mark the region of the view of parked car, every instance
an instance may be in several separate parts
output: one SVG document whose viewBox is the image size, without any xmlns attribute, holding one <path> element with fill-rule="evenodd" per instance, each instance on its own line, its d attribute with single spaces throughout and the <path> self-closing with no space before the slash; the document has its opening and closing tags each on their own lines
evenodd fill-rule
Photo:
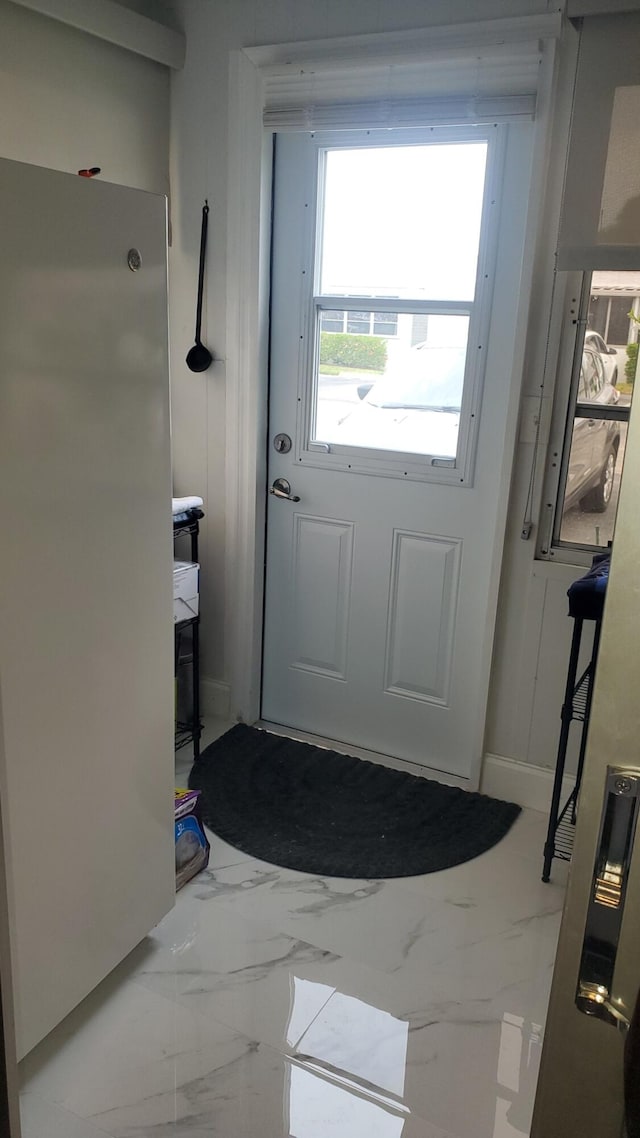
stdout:
<svg viewBox="0 0 640 1138">
<path fill-rule="evenodd" d="M 584 347 L 590 349 L 599 355 L 603 366 L 606 381 L 615 387 L 618 381 L 619 374 L 618 369 L 617 349 L 609 347 L 598 333 L 594 331 L 587 330 L 585 334 Z"/>
<path fill-rule="evenodd" d="M 346 405 L 345 412 L 336 421 L 326 441 L 346 445 L 454 458 L 456 454 L 466 354 L 464 348 L 432 346 L 426 342 L 413 346 L 384 376 L 357 386 L 358 403 Z M 617 369 L 609 363 L 616 358 L 597 333 L 589 332 L 585 338 L 577 398 L 577 413 L 574 420 L 563 507 L 563 513 L 577 505 L 585 511 L 602 513 L 607 509 L 612 496 L 615 470 L 620 448 L 621 426 L 619 421 L 589 416 L 589 406 L 617 405 L 620 397 L 616 387 Z"/>
<path fill-rule="evenodd" d="M 371 383 L 362 384 L 357 388 L 361 403 L 351 407 L 340 419 L 329 441 L 370 448 L 454 458 L 456 453 L 466 354 L 464 348 L 432 346 L 425 342 L 414 346 L 385 374 Z"/>
<path fill-rule="evenodd" d="M 614 482 L 614 474 L 620 446 L 620 423 L 616 420 L 601 419 L 588 417 L 588 404 L 606 405 L 618 403 L 619 394 L 614 385 L 617 373 L 611 370 L 607 376 L 602 353 L 591 346 L 594 337 L 604 343 L 595 333 L 588 333 L 589 343 L 583 350 L 576 409 L 587 413 L 574 418 L 572 441 L 564 499 L 564 512 L 578 503 L 583 510 L 604 513 L 611 499 Z"/>
</svg>

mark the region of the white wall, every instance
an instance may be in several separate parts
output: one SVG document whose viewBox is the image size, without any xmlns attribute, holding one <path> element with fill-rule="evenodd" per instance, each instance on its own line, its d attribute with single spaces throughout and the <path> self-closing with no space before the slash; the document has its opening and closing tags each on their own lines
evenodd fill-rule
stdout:
<svg viewBox="0 0 640 1138">
<path fill-rule="evenodd" d="M 178 16 L 187 35 L 187 67 L 172 78 L 172 178 L 174 245 L 171 254 L 175 473 L 179 492 L 202 492 L 206 500 L 207 518 L 202 558 L 204 564 L 203 627 L 205 677 L 223 683 L 228 678 L 223 641 L 225 508 L 224 466 L 226 267 L 233 253 L 226 243 L 228 83 L 229 52 L 242 46 L 396 29 L 485 18 L 544 12 L 556 7 L 541 0 L 476 0 L 472 13 L 464 0 L 283 0 L 177 0 Z M 567 614 L 566 588 L 584 570 L 534 561 L 535 535 L 526 543 L 519 537 L 533 447 L 525 418 L 517 453 L 501 588 L 485 750 L 510 758 L 547 767 L 554 765 L 571 627 Z M 197 377 L 188 372 L 182 361 L 191 341 L 197 265 L 199 211 L 205 195 L 211 202 L 209 267 L 204 339 L 219 357 L 211 371 Z M 537 293 L 533 308 L 530 363 L 525 379 L 526 411 L 537 394 L 545 335 L 545 295 L 550 282 L 550 251 L 542 249 L 537 270 Z M 562 123 L 555 139 L 557 166 L 551 185 L 551 199 L 562 171 Z"/>
<path fill-rule="evenodd" d="M 203 493 L 207 511 L 202 544 L 203 580 L 203 671 L 206 678 L 223 686 L 228 677 L 223 636 L 225 609 L 225 371 L 226 271 L 229 256 L 226 239 L 229 52 L 242 46 L 404 28 L 548 11 L 557 5 L 541 0 L 476 0 L 471 13 L 466 0 L 180 0 L 175 3 L 129 0 L 129 6 L 184 28 L 187 35 L 187 66 L 172 76 L 171 212 L 173 245 L 170 253 L 174 463 L 176 492 Z M 0 155 L 72 172 L 85 165 L 101 165 L 105 179 L 165 193 L 168 187 L 169 74 L 165 68 L 7 2 L 0 4 Z M 518 447 L 502 579 L 486 741 L 487 751 L 543 766 L 553 765 L 570 632 L 565 596 L 567 585 L 581 570 L 534 562 L 534 539 L 524 544 L 519 535 L 532 449 L 526 420 Z M 211 201 L 210 238 L 203 338 L 218 356 L 212 368 L 202 375 L 190 374 L 183 361 L 193 336 L 200 212 L 205 196 Z M 549 264 L 540 261 L 529 358 L 534 361 L 525 378 L 526 409 L 536 395 L 545 293 L 549 283 Z"/>
<path fill-rule="evenodd" d="M 4 0 L 0 7 L 0 156 L 72 173 L 84 167 L 101 166 L 103 180 L 168 194 L 169 112 L 169 71 L 165 67 Z"/>
<path fill-rule="evenodd" d="M 186 69 L 172 75 L 171 210 L 173 241 L 170 257 L 174 459 L 176 492 L 200 492 L 205 497 L 207 512 L 202 545 L 203 577 L 203 670 L 213 692 L 228 679 L 223 635 L 225 611 L 225 347 L 227 262 L 233 255 L 226 241 L 229 52 L 243 46 L 532 13 L 556 8 L 550 0 L 475 0 L 472 12 L 466 0 L 175 0 L 127 0 L 125 5 L 187 31 Z M 71 172 L 85 165 L 101 165 L 104 179 L 158 192 L 168 191 L 169 72 L 163 67 L 3 0 L 0 10 L 0 155 Z M 534 561 L 534 539 L 523 543 L 519 536 L 533 445 L 525 416 L 517 454 L 502 579 L 486 738 L 487 751 L 542 766 L 553 766 L 571 626 L 566 616 L 566 587 L 582 570 Z M 193 337 L 200 212 L 205 195 L 211 203 L 209 256 L 203 337 L 218 357 L 209 372 L 196 376 L 187 370 L 183 360 Z M 544 337 L 544 302 L 550 279 L 548 262 L 538 265 L 524 406 L 529 411 L 536 396 Z M 561 171 L 562 138 L 557 139 L 556 184 Z"/>
</svg>

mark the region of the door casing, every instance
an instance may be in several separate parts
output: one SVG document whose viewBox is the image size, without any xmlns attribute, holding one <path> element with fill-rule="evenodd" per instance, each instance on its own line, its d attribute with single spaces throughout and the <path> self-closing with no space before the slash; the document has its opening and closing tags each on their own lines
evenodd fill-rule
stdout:
<svg viewBox="0 0 640 1138">
<path fill-rule="evenodd" d="M 266 497 L 267 487 L 266 448 L 269 348 L 269 287 L 273 158 L 273 133 L 263 128 L 262 117 L 265 104 L 265 79 L 274 58 L 292 59 L 291 44 L 231 52 L 230 74 L 228 243 L 234 251 L 227 270 L 226 524 L 226 615 L 225 632 L 230 718 L 253 723 L 260 715 Z M 556 35 L 541 33 L 544 45 L 538 99 L 523 271 L 518 312 L 518 351 L 513 374 L 522 374 L 534 268 L 534 254 L 542 229 L 544 191 L 551 140 L 552 106 L 558 70 Z M 506 466 L 500 492 L 499 556 L 496 561 L 495 605 L 512 467 L 511 461 Z M 324 42 L 320 49 L 325 59 L 339 58 L 354 36 Z M 508 439 L 515 444 L 520 392 L 511 390 Z M 393 32 L 375 37 L 392 48 L 396 38 Z"/>
</svg>

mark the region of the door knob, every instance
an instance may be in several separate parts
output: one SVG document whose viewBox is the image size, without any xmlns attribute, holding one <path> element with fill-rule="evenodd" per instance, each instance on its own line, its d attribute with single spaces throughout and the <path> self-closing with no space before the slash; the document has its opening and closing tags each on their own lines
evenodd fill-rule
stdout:
<svg viewBox="0 0 640 1138">
<path fill-rule="evenodd" d="M 291 486 L 287 479 L 283 478 L 276 478 L 270 488 L 269 493 L 281 499 L 288 500 L 294 502 L 299 502 L 301 497 L 291 494 Z"/>
</svg>

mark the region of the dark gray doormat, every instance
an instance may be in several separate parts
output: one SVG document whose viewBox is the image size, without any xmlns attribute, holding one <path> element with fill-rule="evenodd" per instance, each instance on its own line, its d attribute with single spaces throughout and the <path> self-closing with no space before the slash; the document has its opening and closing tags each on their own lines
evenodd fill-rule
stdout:
<svg viewBox="0 0 640 1138">
<path fill-rule="evenodd" d="M 192 769 L 188 786 L 202 791 L 201 802 L 204 821 L 219 836 L 242 851 L 273 864 L 315 874 L 364 879 L 418 875 L 438 871 L 477 857 L 502 839 L 520 812 L 520 806 L 466 791 L 240 724 L 206 748 Z"/>
</svg>

